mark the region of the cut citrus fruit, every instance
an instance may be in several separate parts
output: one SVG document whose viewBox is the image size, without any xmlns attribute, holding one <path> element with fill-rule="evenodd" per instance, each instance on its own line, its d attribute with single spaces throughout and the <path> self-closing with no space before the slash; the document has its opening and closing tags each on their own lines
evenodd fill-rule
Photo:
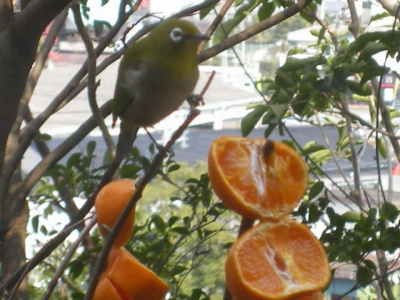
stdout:
<svg viewBox="0 0 400 300">
<path fill-rule="evenodd" d="M 137 300 L 160 300 L 164 298 L 168 290 L 168 285 L 163 281 L 153 272 L 141 263 L 125 249 L 122 247 L 113 247 L 109 255 L 108 264 L 106 269 L 104 272 L 104 277 L 108 279 L 120 296 L 122 300 L 128 299 Z M 95 298 L 94 300 L 99 300 Z"/>
<path fill-rule="evenodd" d="M 119 179 L 106 184 L 100 191 L 97 196 L 95 202 L 96 216 L 100 231 L 105 237 L 115 224 L 118 218 L 135 192 L 135 185 L 133 180 L 127 179 Z M 133 208 L 116 237 L 114 241 L 114 245 L 121 246 L 125 244 L 130 238 L 132 234 L 134 221 L 135 211 Z"/>
<path fill-rule="evenodd" d="M 225 264 L 226 284 L 229 290 L 235 299 L 258 300 L 285 299 L 297 299 L 292 297 L 314 291 L 320 290 L 327 285 L 330 279 L 330 271 L 328 261 L 323 247 L 306 226 L 286 217 L 285 219 L 279 222 L 263 222 L 246 231 L 234 244 L 230 250 Z"/>
<path fill-rule="evenodd" d="M 301 156 L 294 150 L 284 143 L 262 139 L 252 139 L 240 137 L 232 137 L 226 136 L 214 140 L 209 151 L 208 164 L 210 181 L 215 192 L 223 202 L 225 206 L 248 218 L 257 219 L 279 218 L 289 214 L 298 204 L 306 189 L 308 181 L 308 168 Z"/>
<path fill-rule="evenodd" d="M 103 276 L 99 279 L 99 281 L 97 285 L 92 299 L 95 300 L 130 300 L 130 298 L 127 298 L 120 294 L 116 288 L 113 284 L 107 277 Z"/>
<path fill-rule="evenodd" d="M 294 296 L 289 298 L 288 300 L 324 300 L 324 296 L 322 292 L 320 291 L 312 291 L 314 292 L 310 292 Z"/>
</svg>

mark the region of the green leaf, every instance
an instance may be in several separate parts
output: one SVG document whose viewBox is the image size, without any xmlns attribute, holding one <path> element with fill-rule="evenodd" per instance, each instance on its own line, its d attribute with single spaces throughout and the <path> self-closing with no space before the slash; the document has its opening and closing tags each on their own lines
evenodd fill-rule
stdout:
<svg viewBox="0 0 400 300">
<path fill-rule="evenodd" d="M 253 110 L 244 117 L 242 118 L 241 123 L 241 135 L 245 137 L 249 135 L 252 130 L 253 130 L 257 123 L 261 118 L 267 110 L 267 106 L 265 105 L 257 105 L 257 106 L 253 108 Z"/>
<path fill-rule="evenodd" d="M 153 224 L 154 224 L 157 230 L 161 232 L 164 232 L 166 227 L 166 225 L 164 221 L 159 215 L 155 214 L 156 215 L 152 215 L 150 225 Z"/>
<path fill-rule="evenodd" d="M 330 159 L 331 159 L 332 155 L 331 150 L 329 149 L 323 149 L 325 150 L 320 150 L 313 153 L 311 156 L 314 162 L 321 164 Z"/>
<path fill-rule="evenodd" d="M 40 134 L 37 134 L 36 138 L 43 141 L 50 141 L 52 137 L 51 135 L 42 133 L 38 133 Z"/>
<path fill-rule="evenodd" d="M 39 220 L 39 215 L 35 215 L 31 220 L 33 230 L 36 234 L 38 232 Z"/>
<path fill-rule="evenodd" d="M 214 42 L 217 43 L 225 39 L 244 19 L 251 15 L 251 13 L 255 8 L 261 4 L 262 0 L 248 0 L 238 7 L 234 16 L 221 24 L 217 29 L 214 35 Z"/>
<path fill-rule="evenodd" d="M 323 182 L 321 181 L 317 181 L 319 182 L 314 183 L 310 189 L 309 196 L 310 199 L 314 199 L 315 198 L 323 191 L 324 187 L 325 187 Z"/>
<path fill-rule="evenodd" d="M 322 212 L 318 206 L 314 204 L 313 204 L 311 205 L 310 205 L 308 213 L 309 213 L 308 223 L 314 223 L 318 221 L 322 214 Z"/>
<path fill-rule="evenodd" d="M 346 82 L 350 90 L 355 93 L 362 96 L 368 96 L 372 94 L 372 91 L 370 87 L 366 84 L 362 84 L 359 82 L 352 80 L 346 80 Z"/>
<path fill-rule="evenodd" d="M 292 48 L 289 50 L 287 55 L 290 56 L 298 54 L 302 54 L 306 53 L 306 50 L 302 48 L 300 48 L 294 47 L 296 48 Z"/>
<path fill-rule="evenodd" d="M 177 265 L 170 271 L 171 273 L 171 275 L 175 275 L 179 274 L 183 272 L 187 269 L 186 266 L 182 265 Z"/>
<path fill-rule="evenodd" d="M 74 260 L 70 265 L 70 269 L 69 267 L 71 277 L 73 278 L 77 278 L 83 271 L 85 267 L 85 265 L 82 261 L 77 259 L 78 260 Z"/>
<path fill-rule="evenodd" d="M 121 178 L 136 178 L 141 170 L 141 167 L 136 165 L 130 164 L 128 164 L 121 167 L 120 172 Z"/>
<path fill-rule="evenodd" d="M 81 155 L 83 154 L 79 153 L 75 153 L 73 154 L 68 158 L 67 162 L 67 166 L 70 167 L 74 167 L 78 166 L 80 161 L 81 161 Z"/>
<path fill-rule="evenodd" d="M 179 217 L 175 216 L 173 216 L 169 218 L 168 222 L 168 226 L 171 226 L 175 224 L 179 219 Z"/>
<path fill-rule="evenodd" d="M 352 211 L 348 211 L 343 214 L 342 215 L 342 216 L 346 222 L 356 222 L 360 221 L 361 217 L 361 214 L 358 212 Z"/>
<path fill-rule="evenodd" d="M 376 145 L 379 153 L 383 158 L 387 158 L 388 154 L 385 141 L 384 142 L 383 138 L 378 138 L 376 141 Z"/>
<path fill-rule="evenodd" d="M 397 207 L 393 204 L 389 202 L 385 202 L 381 207 L 381 215 L 384 220 L 394 222 L 397 218 L 399 215 L 399 211 Z"/>
<path fill-rule="evenodd" d="M 215 7 L 217 3 L 216 3 L 214 4 L 213 4 L 201 9 L 199 15 L 200 15 L 200 19 L 204 19 Z"/>
<path fill-rule="evenodd" d="M 308 155 L 320 150 L 326 149 L 326 147 L 322 145 L 318 144 L 314 141 L 309 141 L 311 142 L 307 142 L 303 147 L 303 152 Z"/>
<path fill-rule="evenodd" d="M 387 17 L 391 17 L 391 15 L 387 12 L 384 12 L 377 14 L 371 17 L 370 23 L 371 22 L 376 21 Z"/>
<path fill-rule="evenodd" d="M 373 273 L 370 268 L 363 266 L 358 266 L 356 277 L 357 283 L 361 285 L 362 286 L 371 283 L 373 275 Z"/>
<path fill-rule="evenodd" d="M 182 235 L 186 235 L 190 234 L 190 229 L 189 231 L 188 227 L 182 226 L 177 226 L 173 228 L 172 227 L 172 231 L 173 231 Z"/>
<path fill-rule="evenodd" d="M 96 142 L 94 141 L 90 141 L 86 146 L 86 151 L 88 155 L 92 155 L 94 153 L 96 146 Z"/>
<path fill-rule="evenodd" d="M 263 2 L 263 3 L 259 9 L 257 14 L 258 16 L 259 21 L 263 21 L 263 20 L 268 18 L 271 16 L 275 9 L 275 4 L 272 2 Z"/>
<path fill-rule="evenodd" d="M 181 166 L 179 164 L 175 163 L 174 163 L 170 165 L 169 164 L 167 171 L 168 173 L 173 172 L 180 169 Z"/>
</svg>

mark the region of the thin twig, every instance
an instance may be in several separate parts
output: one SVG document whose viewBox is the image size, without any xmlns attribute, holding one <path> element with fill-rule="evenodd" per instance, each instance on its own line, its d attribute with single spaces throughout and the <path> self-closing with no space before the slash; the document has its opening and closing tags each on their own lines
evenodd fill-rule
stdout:
<svg viewBox="0 0 400 300">
<path fill-rule="evenodd" d="M 350 33 L 351 31 L 355 38 L 356 37 L 360 34 L 360 21 L 358 16 L 356 7 L 354 1 L 355 0 L 347 0 L 349 10 L 350 10 L 351 19 L 351 23 L 349 27 Z"/>
<path fill-rule="evenodd" d="M 295 4 L 266 19 L 261 22 L 249 27 L 242 31 L 225 39 L 218 44 L 201 52 L 198 59 L 202 62 L 220 53 L 225 50 L 230 48 L 239 43 L 252 37 L 261 32 L 278 24 L 301 11 L 309 4 L 311 3 L 311 0 L 301 0 Z"/>
<path fill-rule="evenodd" d="M 327 31 L 334 45 L 335 50 L 337 51 L 339 47 L 339 43 L 336 34 L 330 30 L 329 26 L 316 15 L 313 16 L 313 17 L 320 25 L 322 27 Z"/>
<path fill-rule="evenodd" d="M 93 115 L 96 120 L 99 127 L 102 133 L 104 141 L 107 146 L 108 150 L 112 153 L 114 153 L 115 147 L 111 136 L 109 130 L 108 130 L 103 117 L 98 106 L 96 98 L 96 53 L 94 49 L 93 44 L 84 26 L 82 19 L 80 10 L 80 6 L 78 4 L 73 6 L 73 12 L 76 25 L 81 36 L 87 51 L 88 55 L 87 62 L 88 60 L 88 97 L 91 110 Z"/>
<path fill-rule="evenodd" d="M 343 170 L 338 161 L 338 159 L 336 155 L 333 150 L 330 150 L 334 162 L 338 171 L 341 175 L 346 183 L 348 188 L 350 189 L 351 187 L 350 183 L 348 180 L 346 175 L 345 175 Z M 331 149 L 331 145 L 328 137 L 325 131 L 322 127 L 321 121 L 319 116 L 317 114 L 316 118 L 318 123 L 317 126 L 325 142 L 326 146 L 330 149 Z"/>
<path fill-rule="evenodd" d="M 235 1 L 236 0 L 226 0 L 225 2 L 218 13 L 213 21 L 208 28 L 205 34 L 209 37 L 211 37 L 219 25 L 222 21 L 228 11 L 232 5 Z M 206 41 L 203 41 L 198 48 L 203 49 L 203 47 L 206 43 Z"/>
<path fill-rule="evenodd" d="M 73 244 L 68 247 L 68 251 L 67 252 L 63 257 L 63 259 L 61 263 L 58 267 L 52 279 L 48 284 L 48 286 L 45 294 L 42 299 L 42 300 L 46 300 L 50 299 L 50 297 L 56 286 L 59 280 L 63 274 L 76 250 L 82 241 L 96 223 L 96 218 L 93 216 L 89 223 L 80 234 L 78 238 L 75 240 Z"/>
<path fill-rule="evenodd" d="M 363 193 L 362 192 L 362 187 L 360 173 L 360 169 L 358 157 L 355 147 L 354 137 L 351 119 L 348 115 L 344 116 L 346 123 L 346 128 L 349 139 L 349 143 L 351 154 L 351 162 L 353 169 L 353 173 L 354 187 L 356 194 L 352 193 L 359 207 L 361 208 L 365 205 L 364 204 L 362 200 Z M 341 104 L 344 107 L 348 110 L 348 104 L 347 102 L 343 100 Z"/>
<path fill-rule="evenodd" d="M 31 270 L 43 260 L 50 255 L 53 248 L 48 246 L 51 246 L 54 240 L 58 240 L 62 237 L 61 241 L 57 241 L 58 246 L 72 231 L 81 226 L 81 224 L 86 221 L 82 218 L 79 222 L 69 223 L 58 235 L 53 238 L 42 247 L 31 260 L 26 263 L 19 268 L 17 272 L 12 275 L 0 285 L 0 291 L 6 290 L 10 287 L 13 287 L 10 296 L 9 300 L 13 300 L 20 285 Z"/>
<path fill-rule="evenodd" d="M 357 115 L 353 113 L 345 107 L 340 107 L 340 111 L 342 115 L 347 115 L 353 119 L 354 120 L 358 122 L 362 125 L 366 127 L 374 132 L 377 132 L 385 136 L 394 138 L 395 139 L 399 139 L 400 141 L 400 136 L 398 135 L 394 135 L 390 133 L 375 127 L 370 123 L 364 119 Z"/>
</svg>

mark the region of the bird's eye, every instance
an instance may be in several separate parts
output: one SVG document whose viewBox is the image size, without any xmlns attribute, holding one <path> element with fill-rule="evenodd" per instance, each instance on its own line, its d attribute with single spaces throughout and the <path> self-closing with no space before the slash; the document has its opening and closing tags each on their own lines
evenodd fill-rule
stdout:
<svg viewBox="0 0 400 300">
<path fill-rule="evenodd" d="M 170 33 L 170 37 L 172 41 L 176 42 L 180 42 L 183 38 L 183 32 L 181 28 L 177 27 L 173 29 L 172 29 Z"/>
</svg>

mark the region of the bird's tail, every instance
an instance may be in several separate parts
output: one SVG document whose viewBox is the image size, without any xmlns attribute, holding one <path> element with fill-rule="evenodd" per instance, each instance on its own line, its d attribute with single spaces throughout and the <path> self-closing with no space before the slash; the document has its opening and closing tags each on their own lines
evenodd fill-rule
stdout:
<svg viewBox="0 0 400 300">
<path fill-rule="evenodd" d="M 117 144 L 115 159 L 120 162 L 124 159 L 129 152 L 137 136 L 137 133 L 139 129 L 139 127 L 135 125 L 129 124 L 127 122 L 121 121 L 120 132 Z"/>
</svg>

